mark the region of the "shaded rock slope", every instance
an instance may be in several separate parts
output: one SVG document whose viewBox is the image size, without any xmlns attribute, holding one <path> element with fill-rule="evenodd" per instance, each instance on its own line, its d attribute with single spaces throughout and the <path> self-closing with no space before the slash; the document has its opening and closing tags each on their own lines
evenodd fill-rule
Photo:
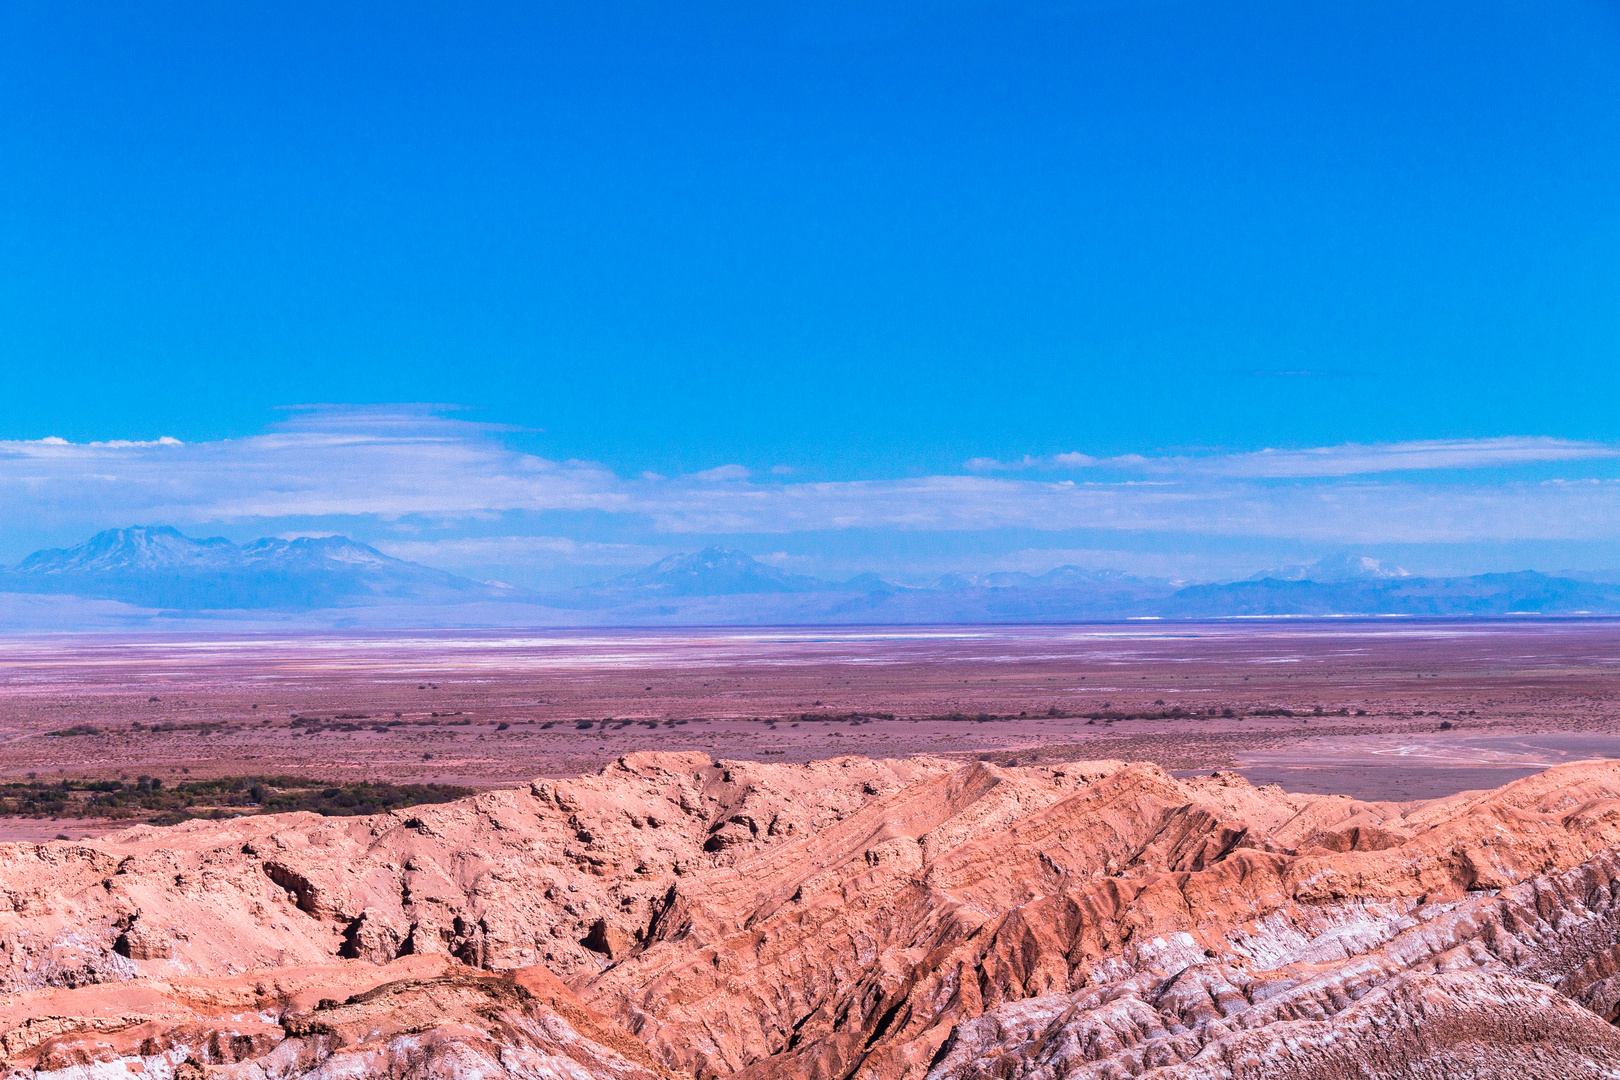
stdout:
<svg viewBox="0 0 1620 1080">
<path fill-rule="evenodd" d="M 594 774 L 365 819 L 293 814 L 128 830 L 93 843 L 0 844 L 0 1076 L 84 1080 L 141 1075 L 169 1078 L 418 1077 L 1068 1080 L 1081 1078 L 1620 1077 L 1620 761 L 1569 764 L 1494 790 L 1405 805 L 1290 794 L 1227 774 L 1179 782 L 1153 766 L 1106 761 L 1026 768 L 850 758 L 799 766 L 717 761 L 700 754 L 633 754 Z"/>
</svg>

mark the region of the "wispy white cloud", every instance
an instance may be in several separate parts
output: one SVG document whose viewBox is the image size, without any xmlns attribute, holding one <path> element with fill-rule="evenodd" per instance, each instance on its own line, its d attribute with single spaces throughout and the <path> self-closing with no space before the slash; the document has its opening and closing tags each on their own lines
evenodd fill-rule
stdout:
<svg viewBox="0 0 1620 1080">
<path fill-rule="evenodd" d="M 1532 465 L 1620 458 L 1620 449 L 1605 444 L 1545 438 L 1497 438 L 1472 440 L 1434 440 L 1376 445 L 1347 444 L 1333 447 L 1281 451 L 1269 450 L 1232 457 L 1222 475 L 1264 477 L 1317 477 L 1416 471 L 1495 469 Z"/>
<path fill-rule="evenodd" d="M 979 473 L 1026 471 L 1056 472 L 1094 470 L 1193 477 L 1301 478 L 1349 476 L 1421 471 L 1495 469 L 1566 462 L 1620 458 L 1620 447 L 1599 443 L 1546 438 L 1509 437 L 1467 440 L 1420 440 L 1383 444 L 1351 444 L 1299 449 L 1268 449 L 1252 452 L 1150 457 L 1139 455 L 1096 457 L 1076 452 L 1008 461 L 974 457 L 963 464 L 969 471 Z"/>
<path fill-rule="evenodd" d="M 1620 481 L 1613 478 L 1614 446 L 1549 439 L 1452 440 L 1191 456 L 1094 458 L 1078 454 L 1018 463 L 979 463 L 968 474 L 840 482 L 797 482 L 774 473 L 757 480 L 739 464 L 685 476 L 622 476 L 599 463 L 549 460 L 510 448 L 497 429 L 425 410 L 327 409 L 298 413 L 262 436 L 192 444 L 170 440 L 76 444 L 59 439 L 0 442 L 0 508 L 14 521 L 94 522 L 102 527 L 152 521 L 203 528 L 242 527 L 270 533 L 333 528 L 331 519 L 365 519 L 400 526 L 384 550 L 440 565 L 495 566 L 508 562 L 601 567 L 638 564 L 683 544 L 682 538 L 859 530 L 917 533 L 1007 529 L 1272 539 L 1336 545 L 1620 540 Z M 583 524 L 573 537 L 553 520 L 547 536 L 484 537 L 510 514 L 619 523 L 607 531 Z M 436 523 L 429 537 L 407 535 L 425 519 Z M 1538 473 L 1490 473 L 1531 464 Z"/>
<path fill-rule="evenodd" d="M 1578 484 L 1555 482 L 1521 483 L 1487 486 L 1364 482 L 1276 486 L 1238 482 L 1170 484 L 1072 483 L 969 477 L 932 477 L 911 480 L 789 485 L 706 492 L 670 488 L 640 493 L 637 502 L 664 531 L 680 533 L 790 532 L 832 529 L 972 530 L 1006 528 L 1055 531 L 1082 529 L 1307 539 L 1337 543 L 1428 543 L 1518 539 L 1607 539 L 1620 534 L 1620 482 L 1609 480 Z"/>
<path fill-rule="evenodd" d="M 638 567 L 671 553 L 668 546 L 583 541 L 571 537 L 512 535 L 425 540 L 383 540 L 374 544 L 379 550 L 398 558 L 436 564 L 494 564 L 517 561 L 612 567 Z"/>
<path fill-rule="evenodd" d="M 741 481 L 749 479 L 751 473 L 746 467 L 736 464 L 729 464 L 691 474 L 686 479 L 704 482 L 718 482 Z"/>
<path fill-rule="evenodd" d="M 484 424 L 375 409 L 344 409 L 301 415 L 264 435 L 205 443 L 69 443 L 60 439 L 0 442 L 0 500 L 45 512 L 100 510 L 115 521 L 155 518 L 176 522 L 218 522 L 295 517 L 371 515 L 386 518 L 409 514 L 463 515 L 483 510 L 511 508 L 620 511 L 627 507 L 619 478 L 602 466 L 580 462 L 556 462 L 506 449 Z"/>
<path fill-rule="evenodd" d="M 1135 455 L 1125 455 L 1101 458 L 1078 452 L 1068 452 L 1041 457 L 1026 455 L 1018 460 L 1004 461 L 987 457 L 975 457 L 964 462 L 964 468 L 971 472 L 1010 472 L 1036 470 L 1075 470 L 1098 467 L 1138 467 L 1150 459 Z"/>
</svg>

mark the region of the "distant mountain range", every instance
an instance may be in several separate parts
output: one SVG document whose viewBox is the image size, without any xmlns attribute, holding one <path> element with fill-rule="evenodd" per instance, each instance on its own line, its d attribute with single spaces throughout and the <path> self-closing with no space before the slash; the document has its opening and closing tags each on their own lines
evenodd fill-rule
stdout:
<svg viewBox="0 0 1620 1080">
<path fill-rule="evenodd" d="M 643 569 L 618 577 L 607 583 L 577 591 L 578 595 L 615 598 L 633 594 L 648 598 L 747 595 L 756 594 L 807 593 L 839 589 L 837 585 L 812 577 L 788 574 L 737 551 L 713 547 L 694 554 L 672 555 Z"/>
<path fill-rule="evenodd" d="M 596 585 L 543 594 L 474 580 L 394 558 L 345 537 L 262 539 L 240 546 L 222 538 L 192 539 L 169 527 L 134 527 L 103 532 L 74 548 L 37 552 L 0 574 L 0 626 L 68 629 L 230 619 L 310 626 L 631 625 L 718 625 L 1042 622 L 1354 615 L 1461 616 L 1620 614 L 1620 575 L 1519 573 L 1430 578 L 1351 554 L 1272 571 L 1245 581 L 1194 585 L 1067 566 L 1044 573 L 949 574 L 919 585 L 898 584 L 867 573 L 841 583 L 785 572 L 737 551 L 715 547 L 666 559 Z"/>
<path fill-rule="evenodd" d="M 352 606 L 391 600 L 438 603 L 509 598 L 510 591 L 384 555 L 372 547 L 343 537 L 264 538 L 239 546 L 223 538 L 193 539 L 173 528 L 145 526 L 104 531 L 74 548 L 37 551 L 12 568 L 0 571 L 0 592 L 98 597 L 144 608 L 181 610 L 266 610 L 297 611 Z"/>
<path fill-rule="evenodd" d="M 1311 581 L 1319 583 L 1394 579 L 1412 577 L 1404 568 L 1384 566 L 1382 562 L 1372 558 L 1343 553 L 1308 564 L 1299 564 L 1278 568 L 1253 575 L 1249 580 L 1254 581 L 1269 579 L 1289 581 Z"/>
</svg>

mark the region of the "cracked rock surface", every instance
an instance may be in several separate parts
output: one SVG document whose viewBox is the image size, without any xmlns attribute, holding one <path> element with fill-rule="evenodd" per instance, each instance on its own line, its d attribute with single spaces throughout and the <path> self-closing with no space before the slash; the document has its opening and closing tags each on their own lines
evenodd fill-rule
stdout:
<svg viewBox="0 0 1620 1080">
<path fill-rule="evenodd" d="M 39 1080 L 349 1077 L 719 1078 L 1059 1078 L 1620 1077 L 1620 762 L 1572 763 L 1491 791 L 1398 805 L 1256 788 L 1233 773 L 1179 782 L 1154 766 L 1105 761 L 1017 769 L 925 759 L 844 759 L 800 765 L 713 761 L 703 754 L 630 754 L 589 777 L 550 781 L 367 819 L 284 815 L 130 829 L 91 843 L 0 844 L 0 1069 Z"/>
</svg>

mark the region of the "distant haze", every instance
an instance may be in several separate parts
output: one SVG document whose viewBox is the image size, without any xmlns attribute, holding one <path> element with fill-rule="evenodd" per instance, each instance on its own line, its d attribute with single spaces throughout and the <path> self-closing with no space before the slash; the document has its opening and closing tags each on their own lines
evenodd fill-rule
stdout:
<svg viewBox="0 0 1620 1080">
<path fill-rule="evenodd" d="M 1620 585 L 1593 575 L 1582 579 L 1530 573 L 1423 579 L 1363 556 L 1345 555 L 1240 582 L 1190 586 L 1117 572 L 1061 567 L 1043 574 L 944 575 L 924 584 L 902 585 L 868 573 L 839 582 L 786 573 L 735 550 L 715 547 L 666 559 L 594 585 L 544 593 L 473 580 L 390 557 L 345 537 L 263 539 L 239 546 L 221 538 L 195 539 L 169 527 L 132 527 L 102 532 L 73 548 L 39 551 L 0 573 L 0 627 L 11 629 L 92 629 L 275 623 L 300 626 L 657 625 L 1011 622 L 1375 615 L 1464 616 L 1620 614 Z"/>
<path fill-rule="evenodd" d="M 261 434 L 203 442 L 0 440 L 0 493 L 9 512 L 0 531 L 0 563 L 16 564 L 38 548 L 70 548 L 96 532 L 137 522 L 162 523 L 193 536 L 221 536 L 236 544 L 342 535 L 389 556 L 467 577 L 547 593 L 588 585 L 710 546 L 745 551 L 788 576 L 840 581 L 872 572 L 893 583 L 927 585 L 949 575 L 998 587 L 1064 567 L 1184 582 L 1216 583 L 1262 575 L 1287 578 L 1326 560 L 1353 557 L 1422 577 L 1521 571 L 1602 573 L 1620 566 L 1620 446 L 1605 442 L 1533 437 L 1433 440 L 1244 451 L 1213 449 L 1102 457 L 1079 452 L 1005 460 L 974 457 L 948 472 L 837 481 L 789 464 L 763 471 L 736 464 L 689 474 L 628 474 L 611 463 L 537 455 L 522 435 L 477 422 L 454 410 L 416 406 L 322 407 L 293 410 Z"/>
</svg>

